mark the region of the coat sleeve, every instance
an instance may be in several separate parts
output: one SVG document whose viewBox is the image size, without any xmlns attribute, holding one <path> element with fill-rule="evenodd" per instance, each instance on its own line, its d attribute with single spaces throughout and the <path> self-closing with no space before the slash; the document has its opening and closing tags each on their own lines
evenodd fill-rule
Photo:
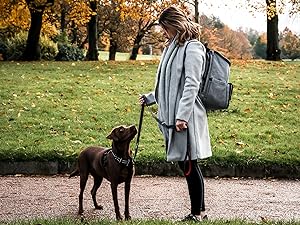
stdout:
<svg viewBox="0 0 300 225">
<path fill-rule="evenodd" d="M 178 110 L 176 116 L 176 120 L 183 120 L 188 122 L 193 110 L 193 109 L 199 89 L 201 81 L 202 74 L 203 68 L 205 64 L 205 50 L 203 45 L 199 42 L 190 42 L 186 49 L 186 55 L 184 61 L 184 85 L 182 96 L 179 102 Z"/>
</svg>

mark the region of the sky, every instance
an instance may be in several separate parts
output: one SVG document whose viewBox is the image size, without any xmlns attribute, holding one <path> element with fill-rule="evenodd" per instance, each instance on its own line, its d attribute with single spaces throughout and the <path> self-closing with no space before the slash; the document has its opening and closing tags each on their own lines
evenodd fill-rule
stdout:
<svg viewBox="0 0 300 225">
<path fill-rule="evenodd" d="M 246 9 L 238 9 L 232 4 L 236 4 L 239 0 L 233 1 L 226 1 L 229 6 L 222 6 L 225 0 L 213 0 L 212 6 L 208 6 L 204 3 L 200 3 L 199 10 L 201 15 L 203 12 L 206 16 L 213 15 L 219 18 L 224 23 L 230 27 L 231 29 L 236 30 L 240 27 L 247 28 L 252 28 L 260 32 L 267 32 L 267 20 L 266 15 L 262 12 L 258 12 L 253 15 Z M 286 13 L 284 14 L 279 14 L 279 22 L 278 26 L 279 28 L 279 32 L 284 30 L 285 27 L 287 27 L 295 33 L 300 35 L 300 15 L 291 17 Z"/>
</svg>

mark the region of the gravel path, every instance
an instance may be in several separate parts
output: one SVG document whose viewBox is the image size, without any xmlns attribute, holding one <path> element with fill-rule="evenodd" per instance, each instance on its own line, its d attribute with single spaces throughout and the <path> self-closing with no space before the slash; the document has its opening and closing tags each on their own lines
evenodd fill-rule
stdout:
<svg viewBox="0 0 300 225">
<path fill-rule="evenodd" d="M 289 220 L 294 219 L 300 222 L 300 181 L 265 179 L 267 180 L 245 179 L 221 179 L 205 178 L 206 188 L 206 199 L 207 213 L 211 219 L 224 218 L 222 219 L 239 218 L 258 221 L 263 218 L 269 220 Z M 75 217 L 78 209 L 79 177 L 75 177 L 71 179 L 65 176 L 44 177 L 36 176 L 4 176 L 0 178 L 0 221 L 8 221 L 16 219 L 33 218 L 43 218 L 69 216 Z M 189 202 L 185 179 L 180 177 L 155 177 L 139 176 L 133 178 L 130 199 L 130 209 L 132 218 L 156 218 L 177 220 L 189 213 Z M 114 219 L 114 212 L 109 183 L 104 181 L 97 194 L 98 202 L 103 205 L 104 210 L 94 210 L 90 194 L 92 186 L 92 179 L 89 179 L 84 197 L 84 215 L 88 218 L 109 218 Z M 119 203 L 122 212 L 124 208 L 124 185 L 119 185 Z"/>
</svg>

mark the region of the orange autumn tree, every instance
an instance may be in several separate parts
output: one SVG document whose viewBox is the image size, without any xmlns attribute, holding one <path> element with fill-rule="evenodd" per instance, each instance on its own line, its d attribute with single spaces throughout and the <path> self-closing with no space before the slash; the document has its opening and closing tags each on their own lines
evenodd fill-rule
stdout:
<svg viewBox="0 0 300 225">
<path fill-rule="evenodd" d="M 283 13 L 286 9 L 290 15 L 300 14 L 300 0 L 264 0 L 266 1 L 258 0 L 246 0 L 248 4 L 242 3 L 242 7 L 249 6 L 250 10 L 257 11 L 265 12 L 267 19 L 267 42 L 266 59 L 276 61 L 281 59 L 280 56 L 281 51 L 279 47 L 279 43 L 278 22 L 278 14 Z"/>
<path fill-rule="evenodd" d="M 54 3 L 54 0 L 25 0 L 25 1 L 30 13 L 30 25 L 27 38 L 26 45 L 23 55 L 23 60 L 31 61 L 34 60 L 40 60 L 41 57 L 40 52 L 40 47 L 39 43 L 41 30 L 42 29 L 43 15 L 44 12 L 47 7 L 51 7 Z"/>
<path fill-rule="evenodd" d="M 71 39 L 70 42 L 75 45 L 82 47 L 85 42 L 89 43 L 88 44 L 88 49 L 86 57 L 89 60 L 98 60 L 97 31 L 97 12 L 96 14 L 98 0 L 55 0 L 54 6 L 50 8 L 45 12 L 45 16 L 51 23 L 55 25 L 60 32 L 67 40 Z M 85 41 L 79 39 L 79 32 L 82 37 Z"/>
<path fill-rule="evenodd" d="M 210 48 L 216 50 L 220 52 L 227 57 L 232 59 L 234 58 L 243 59 L 247 59 L 251 58 L 251 46 L 249 41 L 245 33 L 241 30 L 235 31 L 231 29 L 226 25 L 222 22 L 221 22 L 219 18 L 213 16 L 208 18 L 206 15 L 200 15 L 200 24 L 202 28 L 201 39 L 202 43 L 206 44 Z"/>
<path fill-rule="evenodd" d="M 43 14 L 46 8 L 50 7 L 54 4 L 54 0 L 22 0 L 18 1 L 2 0 L 0 11 L 0 16 L 1 20 L 0 25 L 1 29 L 4 29 L 9 32 L 10 31 L 20 32 L 20 31 L 25 29 L 29 29 L 26 44 L 25 50 L 22 55 L 23 60 L 40 60 L 40 48 L 39 43 L 40 35 L 42 27 L 43 19 Z"/>
<path fill-rule="evenodd" d="M 89 22 L 92 12 L 86 0 L 21 0 L 19 1 L 3 0 L 0 6 L 0 29 L 6 33 L 5 36 L 9 37 L 21 31 L 25 31 L 29 29 L 28 36 L 26 44 L 26 48 L 23 54 L 23 60 L 40 60 L 40 51 L 39 40 L 41 33 L 47 36 L 56 36 L 59 32 L 60 28 L 64 26 L 63 23 L 58 22 L 63 20 L 66 21 L 66 17 L 75 26 L 81 26 L 85 25 Z M 69 9 L 65 11 L 68 13 L 64 13 L 64 9 Z"/>
<path fill-rule="evenodd" d="M 29 27 L 29 22 L 30 14 L 28 9 L 25 3 L 25 1 L 21 1 L 17 2 L 14 4 L 9 0 L 2 0 L 2 4 L 0 6 L 0 25 L 1 33 L 2 37 L 10 37 L 14 35 L 16 33 L 23 31 Z"/>
<path fill-rule="evenodd" d="M 105 45 L 108 45 L 109 53 L 109 60 L 115 60 L 117 51 L 120 49 L 121 44 L 124 40 L 125 36 L 128 35 L 128 26 L 126 26 L 126 22 L 122 17 L 121 19 L 121 14 L 123 14 L 124 6 L 127 2 L 123 0 L 109 1 L 111 0 L 100 0 L 98 4 L 98 12 L 97 10 L 98 18 L 98 31 L 99 29 L 98 35 L 102 35 L 102 40 L 106 37 L 106 41 Z"/>
<path fill-rule="evenodd" d="M 123 6 L 122 12 L 120 16 L 123 20 L 130 18 L 131 22 L 132 30 L 134 33 L 131 42 L 133 42 L 133 46 L 130 57 L 131 60 L 136 60 L 139 50 L 142 44 L 142 40 L 145 36 L 152 28 L 156 23 L 163 9 L 171 5 L 175 4 L 180 7 L 185 8 L 183 1 L 175 0 L 156 1 L 142 0 L 128 0 Z"/>
<path fill-rule="evenodd" d="M 286 28 L 285 28 L 281 35 L 280 42 L 280 44 L 281 48 L 283 57 L 288 58 L 294 60 L 298 58 L 300 58 L 300 36 L 298 36 L 291 31 L 290 29 Z"/>
<path fill-rule="evenodd" d="M 233 58 L 238 59 L 247 59 L 251 58 L 251 45 L 245 33 L 241 30 L 235 31 L 231 30 L 228 26 L 225 25 L 222 29 L 218 30 L 219 44 L 222 48 L 227 50 L 223 52 L 227 57 L 233 59 Z"/>
</svg>

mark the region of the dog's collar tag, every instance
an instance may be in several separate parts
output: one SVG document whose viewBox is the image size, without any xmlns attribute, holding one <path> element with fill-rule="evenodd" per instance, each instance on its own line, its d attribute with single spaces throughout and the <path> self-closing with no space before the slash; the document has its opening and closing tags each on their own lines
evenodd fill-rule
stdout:
<svg viewBox="0 0 300 225">
<path fill-rule="evenodd" d="M 117 156 L 111 149 L 110 151 L 112 154 L 114 158 L 118 163 L 123 164 L 126 166 L 130 166 L 129 165 L 131 161 L 131 159 L 126 159 L 128 160 L 122 159 L 122 158 Z"/>
</svg>

